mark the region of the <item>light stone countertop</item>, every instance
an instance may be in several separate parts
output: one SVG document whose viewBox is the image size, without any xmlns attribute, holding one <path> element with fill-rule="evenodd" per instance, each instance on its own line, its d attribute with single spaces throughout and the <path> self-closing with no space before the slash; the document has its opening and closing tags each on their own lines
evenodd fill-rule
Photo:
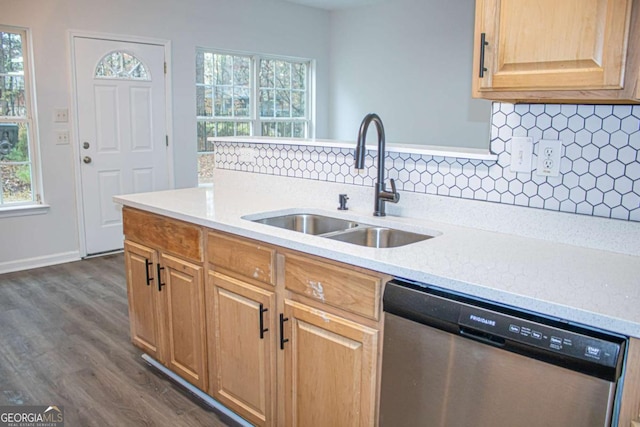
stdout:
<svg viewBox="0 0 640 427">
<path fill-rule="evenodd" d="M 433 196 L 423 196 L 418 202 L 412 194 L 403 193 L 398 206 L 387 204 L 387 218 L 372 217 L 373 188 L 229 171 L 216 171 L 213 187 L 186 189 L 118 196 L 113 199 L 121 204 L 284 247 L 382 272 L 398 277 L 425 283 L 565 320 L 640 338 L 640 257 L 637 252 L 640 224 L 594 220 L 590 218 L 564 214 L 557 217 L 546 212 L 531 213 L 532 209 L 520 208 L 523 214 L 487 203 L 464 201 L 447 202 L 451 212 L 446 222 L 432 220 L 444 217 L 438 210 L 443 202 Z M 385 226 L 430 234 L 442 233 L 435 238 L 402 247 L 387 249 L 368 248 L 252 222 L 242 217 L 258 218 L 295 212 L 315 213 L 352 219 L 362 223 Z M 537 239 L 525 234 L 540 228 L 540 224 L 530 227 L 520 223 L 525 236 L 496 231 L 494 226 L 484 218 L 497 209 L 498 214 L 511 213 L 510 222 L 544 220 L 548 227 L 541 230 Z M 337 194 L 348 192 L 350 211 L 337 211 Z M 610 239 L 617 239 L 623 247 L 614 253 Z M 478 218 L 478 228 L 465 226 L 474 216 Z M 511 224 L 504 227 L 509 233 L 518 227 Z M 584 229 L 584 237 L 572 228 Z"/>
</svg>

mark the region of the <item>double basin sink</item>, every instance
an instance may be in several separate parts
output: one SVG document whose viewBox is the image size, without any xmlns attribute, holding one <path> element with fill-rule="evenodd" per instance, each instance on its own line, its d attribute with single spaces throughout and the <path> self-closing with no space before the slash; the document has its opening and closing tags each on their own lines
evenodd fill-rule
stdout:
<svg viewBox="0 0 640 427">
<path fill-rule="evenodd" d="M 417 233 L 391 228 L 365 224 L 350 220 L 315 214 L 301 213 L 276 216 L 252 220 L 252 221 L 280 228 L 317 236 L 367 247 L 378 248 L 390 248 L 403 246 L 433 238 L 433 235 Z"/>
</svg>

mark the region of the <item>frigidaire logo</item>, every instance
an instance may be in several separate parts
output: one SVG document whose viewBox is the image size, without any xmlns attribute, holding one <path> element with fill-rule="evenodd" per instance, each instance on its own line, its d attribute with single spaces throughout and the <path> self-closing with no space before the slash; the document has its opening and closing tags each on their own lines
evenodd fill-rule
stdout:
<svg viewBox="0 0 640 427">
<path fill-rule="evenodd" d="M 470 320 L 480 323 L 492 326 L 495 326 L 496 324 L 497 323 L 493 320 L 487 319 L 486 318 L 471 314 L 470 317 L 469 315 Z"/>
<path fill-rule="evenodd" d="M 0 427 L 64 427 L 64 414 L 62 406 L 42 406 L 0 406 Z"/>
</svg>

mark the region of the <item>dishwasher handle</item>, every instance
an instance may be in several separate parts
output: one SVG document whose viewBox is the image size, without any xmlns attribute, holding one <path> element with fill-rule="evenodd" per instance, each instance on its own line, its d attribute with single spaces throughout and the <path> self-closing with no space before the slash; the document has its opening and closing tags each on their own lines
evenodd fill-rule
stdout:
<svg viewBox="0 0 640 427">
<path fill-rule="evenodd" d="M 463 337 L 467 338 L 489 345 L 501 348 L 505 346 L 506 341 L 504 338 L 490 334 L 481 331 L 475 330 L 461 326 L 459 330 L 459 335 Z"/>
</svg>

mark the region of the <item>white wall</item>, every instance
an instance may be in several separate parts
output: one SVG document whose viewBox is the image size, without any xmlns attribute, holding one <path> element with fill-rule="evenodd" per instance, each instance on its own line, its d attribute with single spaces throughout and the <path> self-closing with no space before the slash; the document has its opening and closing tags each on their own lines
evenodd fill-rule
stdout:
<svg viewBox="0 0 640 427">
<path fill-rule="evenodd" d="M 70 74 L 71 67 L 68 51 L 68 30 L 78 30 L 164 39 L 172 42 L 173 127 L 175 184 L 177 188 L 197 185 L 195 98 L 195 47 L 199 46 L 313 58 L 318 61 L 318 132 L 327 132 L 328 118 L 328 34 L 329 16 L 328 12 L 295 5 L 264 0 L 115 0 L 101 1 L 79 0 L 17 0 L 3 2 L 0 23 L 31 28 L 33 37 L 37 106 L 45 201 L 52 206 L 48 214 L 0 219 L 0 228 L 3 239 L 0 249 L 0 271 L 65 258 L 74 258 L 79 250 L 75 193 L 74 157 L 71 145 L 55 145 L 53 132 L 62 126 L 53 123 L 53 109 L 71 107 Z"/>
<path fill-rule="evenodd" d="M 394 0 L 362 8 L 333 11 L 331 16 L 330 123 L 330 139 L 355 140 L 360 122 L 366 113 L 375 112 L 381 116 L 385 126 L 387 141 L 436 145 L 447 145 L 489 148 L 490 101 L 471 100 L 474 13 L 474 0 L 445 1 L 439 0 Z"/>
</svg>

